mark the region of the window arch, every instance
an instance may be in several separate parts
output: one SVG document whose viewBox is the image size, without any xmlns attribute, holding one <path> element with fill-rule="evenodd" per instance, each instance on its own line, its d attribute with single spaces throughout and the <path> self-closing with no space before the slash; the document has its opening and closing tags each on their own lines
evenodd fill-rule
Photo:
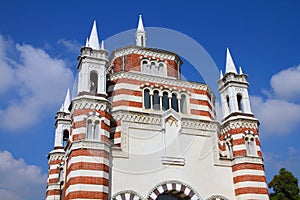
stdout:
<svg viewBox="0 0 300 200">
<path fill-rule="evenodd" d="M 91 71 L 90 74 L 90 92 L 94 94 L 96 94 L 98 90 L 98 75 L 95 71 Z"/>
<path fill-rule="evenodd" d="M 229 113 L 231 112 L 230 105 L 230 99 L 228 95 L 226 97 L 227 108 Z"/>
<path fill-rule="evenodd" d="M 153 107 L 152 108 L 156 110 L 160 110 L 160 100 L 159 91 L 158 90 L 154 90 L 153 95 L 153 99 L 152 104 L 153 102 Z"/>
<path fill-rule="evenodd" d="M 92 126 L 92 120 L 89 119 L 87 122 L 87 139 L 92 139 L 92 131 L 93 133 Z"/>
<path fill-rule="evenodd" d="M 155 62 L 151 62 L 150 69 L 150 74 L 155 75 L 156 73 L 156 67 L 157 69 L 156 64 Z"/>
<path fill-rule="evenodd" d="M 65 147 L 67 144 L 69 140 L 69 130 L 65 129 L 63 132 L 63 146 Z"/>
<path fill-rule="evenodd" d="M 148 62 L 145 60 L 143 60 L 142 63 L 142 72 L 147 73 L 148 71 Z"/>
<path fill-rule="evenodd" d="M 169 95 L 167 91 L 165 91 L 163 92 L 162 101 L 162 109 L 164 110 L 168 110 L 170 108 L 169 103 Z"/>
<path fill-rule="evenodd" d="M 159 63 L 158 70 L 158 75 L 163 76 L 165 76 L 165 68 L 163 63 Z"/>
<path fill-rule="evenodd" d="M 178 101 L 177 96 L 174 92 L 172 95 L 171 101 L 171 105 L 172 109 L 174 109 L 177 113 L 178 111 Z"/>
<path fill-rule="evenodd" d="M 148 89 L 144 89 L 144 108 L 146 109 L 150 109 L 151 108 L 150 101 L 150 90 Z"/>
<path fill-rule="evenodd" d="M 89 119 L 87 122 L 87 138 L 85 139 L 92 140 L 99 140 L 100 138 L 100 121 L 98 120 L 93 120 Z"/>
<path fill-rule="evenodd" d="M 186 114 L 187 114 L 187 104 L 186 95 L 184 94 L 181 95 L 180 104 L 180 109 L 181 113 Z"/>
<path fill-rule="evenodd" d="M 243 106 L 242 99 L 242 95 L 241 94 L 237 94 L 237 98 L 238 108 L 239 111 L 243 112 Z"/>
<path fill-rule="evenodd" d="M 251 131 L 246 131 L 245 134 L 245 143 L 247 155 L 252 156 L 256 156 L 257 154 L 256 145 L 256 141 L 254 133 Z"/>
</svg>

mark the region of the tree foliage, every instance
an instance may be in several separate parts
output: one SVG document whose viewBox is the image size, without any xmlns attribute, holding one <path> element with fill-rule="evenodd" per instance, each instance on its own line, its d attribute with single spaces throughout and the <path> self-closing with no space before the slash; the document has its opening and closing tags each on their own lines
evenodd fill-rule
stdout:
<svg viewBox="0 0 300 200">
<path fill-rule="evenodd" d="M 299 192 L 300 192 L 298 184 L 298 180 L 292 173 L 288 171 L 284 168 L 281 168 L 278 175 L 275 175 L 272 180 L 268 183 L 268 187 L 272 189 L 273 191 L 270 195 L 270 199 L 273 200 L 300 200 L 300 196 Z"/>
</svg>

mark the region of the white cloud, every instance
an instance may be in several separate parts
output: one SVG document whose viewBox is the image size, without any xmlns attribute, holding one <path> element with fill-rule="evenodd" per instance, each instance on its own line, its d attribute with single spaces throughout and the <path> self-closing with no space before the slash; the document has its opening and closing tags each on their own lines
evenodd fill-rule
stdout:
<svg viewBox="0 0 300 200">
<path fill-rule="evenodd" d="M 264 101 L 261 97 L 251 96 L 251 101 L 252 109 L 256 117 L 260 120 L 261 124 L 261 128 L 263 129 L 263 132 L 272 135 L 276 134 L 279 135 L 284 135 L 290 133 L 296 126 L 300 124 L 300 105 L 293 103 L 280 99 L 268 99 Z"/>
<path fill-rule="evenodd" d="M 62 45 L 68 49 L 66 50 L 68 50 L 73 53 L 78 53 L 78 52 L 82 45 L 78 42 L 75 40 L 71 40 L 59 39 L 57 43 Z"/>
<path fill-rule="evenodd" d="M 270 83 L 275 95 L 280 98 L 283 99 L 289 100 L 300 99 L 300 86 L 299 88 L 300 80 L 300 65 L 296 66 L 298 67 L 294 67 L 283 70 L 276 74 L 272 76 Z"/>
<path fill-rule="evenodd" d="M 46 184 L 46 175 L 42 174 L 41 170 L 38 166 L 32 165 L 27 165 L 23 159 L 15 159 L 10 152 L 6 151 L 0 151 L 0 161 L 1 159 L 0 166 L 0 193 L 1 199 L 12 200 L 21 200 L 27 199 L 36 200 L 43 199 L 45 195 L 43 191 L 44 191 Z"/>
<path fill-rule="evenodd" d="M 70 87 L 73 81 L 73 72 L 68 68 L 63 60 L 50 57 L 46 52 L 41 49 L 28 45 L 24 45 L 16 44 L 14 48 L 17 53 L 17 57 L 13 60 L 6 55 L 7 49 L 0 49 L 0 60 L 0 64 L 3 63 L 5 64 L 0 66 L 1 71 L 6 71 L 5 74 L 0 73 L 0 80 L 6 80 L 2 89 L 0 86 L 0 92 L 11 92 L 10 99 L 5 99 L 8 101 L 8 105 L 0 111 L 0 126 L 12 130 L 19 130 L 33 125 L 43 118 L 43 113 L 51 112 L 61 104 L 67 88 Z M 1 35 L 2 39 L 2 44 L 6 42 Z M 12 60 L 9 62 L 6 60 Z M 12 93 L 16 91 L 18 93 Z"/>
</svg>

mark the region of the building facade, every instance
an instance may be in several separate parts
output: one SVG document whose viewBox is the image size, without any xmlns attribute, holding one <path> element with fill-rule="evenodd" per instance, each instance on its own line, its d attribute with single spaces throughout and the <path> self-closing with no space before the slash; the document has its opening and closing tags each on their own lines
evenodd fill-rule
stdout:
<svg viewBox="0 0 300 200">
<path fill-rule="evenodd" d="M 225 73 L 220 75 L 218 82 L 222 109 L 222 123 L 216 121 L 216 97 L 207 84 L 186 81 L 181 79 L 180 68 L 183 62 L 177 54 L 168 51 L 146 47 L 146 34 L 140 15 L 136 36 L 136 45 L 126 47 L 114 50 L 109 57 L 102 41 L 99 45 L 96 23 L 94 22 L 91 33 L 78 59 L 78 70 L 77 93 L 72 100 L 68 91 L 65 100 L 56 116 L 54 148 L 48 155 L 49 170 L 46 194 L 46 200 L 78 200 L 89 199 L 138 200 L 189 199 L 194 200 L 269 199 L 260 144 L 258 128 L 259 122 L 251 111 L 248 89 L 247 75 L 240 69 L 238 73 L 228 48 L 227 51 Z"/>
</svg>

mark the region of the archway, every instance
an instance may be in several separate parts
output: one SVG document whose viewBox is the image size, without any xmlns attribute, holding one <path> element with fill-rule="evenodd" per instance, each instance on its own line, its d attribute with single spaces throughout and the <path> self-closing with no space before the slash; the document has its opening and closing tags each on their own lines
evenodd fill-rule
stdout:
<svg viewBox="0 0 300 200">
<path fill-rule="evenodd" d="M 177 180 L 168 180 L 170 181 L 165 181 L 155 186 L 148 194 L 146 200 L 200 200 L 202 199 L 196 191 L 190 186 Z"/>
</svg>

